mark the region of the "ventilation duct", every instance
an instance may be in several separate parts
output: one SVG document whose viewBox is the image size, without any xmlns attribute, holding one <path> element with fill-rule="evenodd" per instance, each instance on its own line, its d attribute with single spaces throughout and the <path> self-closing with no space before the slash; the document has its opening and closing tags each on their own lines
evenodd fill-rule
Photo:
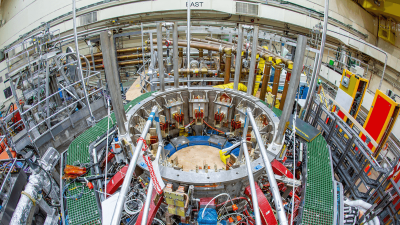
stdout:
<svg viewBox="0 0 400 225">
<path fill-rule="evenodd" d="M 96 22 L 97 22 L 97 11 L 96 11 L 89 13 L 79 16 L 80 26 L 82 26 Z"/>
<path fill-rule="evenodd" d="M 236 13 L 239 14 L 251 15 L 258 16 L 258 4 L 247 3 L 243 2 L 236 2 Z"/>
</svg>

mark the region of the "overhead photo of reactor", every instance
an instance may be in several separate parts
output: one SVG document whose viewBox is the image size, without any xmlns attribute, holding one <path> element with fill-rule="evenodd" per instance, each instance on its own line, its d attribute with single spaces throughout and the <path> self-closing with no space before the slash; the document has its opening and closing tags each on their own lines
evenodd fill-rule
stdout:
<svg viewBox="0 0 400 225">
<path fill-rule="evenodd" d="M 293 225 L 400 225 L 400 123 L 398 119 L 400 110 L 400 2 L 395 0 L 70 0 L 0 0 L 0 118 L 0 225 Z"/>
</svg>

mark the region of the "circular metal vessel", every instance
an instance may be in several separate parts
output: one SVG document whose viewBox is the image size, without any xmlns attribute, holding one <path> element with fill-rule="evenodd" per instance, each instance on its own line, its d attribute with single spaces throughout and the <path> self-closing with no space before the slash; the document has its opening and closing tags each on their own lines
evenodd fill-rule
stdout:
<svg viewBox="0 0 400 225">
<path fill-rule="evenodd" d="M 180 104 L 182 108 L 178 108 L 185 114 L 184 125 L 189 124 L 193 119 L 193 104 L 196 108 L 198 104 L 190 101 L 195 96 L 205 96 L 204 110 L 205 112 L 204 121 L 208 124 L 214 124 L 214 113 L 218 104 L 216 101 L 217 97 L 225 94 L 232 98 L 230 107 L 227 113 L 228 127 L 230 127 L 230 122 L 234 117 L 244 113 L 247 107 L 253 110 L 253 114 L 255 118 L 261 115 L 265 116 L 268 125 L 259 129 L 260 133 L 265 136 L 266 149 L 275 137 L 279 119 L 266 105 L 257 98 L 238 91 L 208 87 L 203 87 L 199 88 L 194 87 L 190 88 L 168 89 L 164 93 L 159 92 L 153 93 L 152 96 L 137 104 L 127 112 L 129 136 L 135 144 L 141 131 L 138 127 L 139 122 L 147 119 L 151 109 L 155 105 L 159 106 L 159 116 L 165 116 L 167 120 L 173 120 L 170 111 L 176 104 Z M 238 165 L 232 166 L 229 170 L 221 169 L 215 170 L 213 164 L 208 171 L 203 169 L 187 171 L 171 166 L 164 160 L 160 158 L 160 169 L 161 175 L 164 181 L 178 185 L 195 185 L 195 196 L 213 196 L 224 191 L 236 197 L 248 185 L 247 170 L 243 159 Z M 260 177 L 263 172 L 264 164 L 259 150 L 253 142 L 253 147 L 255 150 L 251 164 L 252 171 L 256 180 Z M 144 162 L 143 157 L 139 157 L 137 165 L 147 173 L 149 172 Z M 277 155 L 268 151 L 269 160 L 272 161 Z M 178 129 L 168 131 L 173 135 L 177 137 L 179 131 Z M 203 159 L 198 159 L 195 163 L 202 165 Z M 170 104 L 172 98 L 177 100 L 175 104 Z M 235 136 L 233 131 L 230 135 Z M 202 125 L 193 125 L 196 126 L 204 126 Z"/>
</svg>

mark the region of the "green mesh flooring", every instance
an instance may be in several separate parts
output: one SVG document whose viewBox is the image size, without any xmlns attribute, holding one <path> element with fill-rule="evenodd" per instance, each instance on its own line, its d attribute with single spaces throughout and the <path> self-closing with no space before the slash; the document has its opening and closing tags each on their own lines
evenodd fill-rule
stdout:
<svg viewBox="0 0 400 225">
<path fill-rule="evenodd" d="M 280 117 L 282 113 L 282 111 L 280 109 L 273 107 L 272 110 L 276 115 L 276 116 Z M 266 105 L 266 102 L 262 100 L 259 101 Z"/>
<path fill-rule="evenodd" d="M 67 199 L 68 219 L 68 224 L 83 224 L 88 225 L 97 224 L 101 224 L 96 199 L 93 191 L 85 187 L 83 193 L 82 197 L 76 200 L 71 198 Z M 90 155 L 88 151 L 89 145 L 106 132 L 108 123 L 107 118 L 104 118 L 94 126 L 87 130 L 75 139 L 70 145 L 67 152 L 67 164 L 72 165 L 77 165 L 86 163 L 90 163 Z M 124 106 L 126 111 L 141 101 L 150 96 L 154 92 L 149 92 L 140 96 Z M 71 184 L 68 188 L 71 196 L 81 193 L 83 190 L 79 187 L 77 189 L 75 185 L 80 186 L 82 184 Z M 112 127 L 115 125 L 116 121 L 114 113 L 112 112 L 109 126 Z M 90 176 L 89 172 L 88 176 Z"/>
<path fill-rule="evenodd" d="M 303 214 L 301 224 L 320 225 L 328 224 L 333 225 L 333 185 L 329 151 L 325 139 L 320 135 L 307 145 L 307 181 Z"/>
<path fill-rule="evenodd" d="M 307 145 L 307 183 L 305 195 L 304 209 L 301 224 L 306 225 L 322 225 L 326 224 L 333 225 L 333 185 L 329 151 L 325 139 L 320 135 Z M 279 109 L 273 107 L 272 110 L 279 118 L 283 112 Z M 263 100 L 262 103 L 266 104 Z"/>
</svg>

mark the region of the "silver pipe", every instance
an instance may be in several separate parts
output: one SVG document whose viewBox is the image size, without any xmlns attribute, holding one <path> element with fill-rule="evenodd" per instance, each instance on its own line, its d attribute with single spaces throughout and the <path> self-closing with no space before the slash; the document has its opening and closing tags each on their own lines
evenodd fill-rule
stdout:
<svg viewBox="0 0 400 225">
<path fill-rule="evenodd" d="M 93 147 L 93 153 L 92 151 L 93 157 L 93 161 L 96 166 L 94 166 L 94 170 L 96 174 L 96 175 L 100 175 L 100 169 L 98 164 L 97 166 L 98 162 L 98 154 L 96 148 L 97 147 Z M 102 187 L 102 181 L 99 179 L 97 179 L 97 187 L 100 188 Z M 103 195 L 98 194 L 100 195 L 98 196 L 102 199 Z M 108 143 L 106 143 L 106 148 L 108 147 Z M 106 152 L 106 157 L 108 157 L 108 155 Z M 107 171 L 107 168 L 104 169 Z"/>
<path fill-rule="evenodd" d="M 65 225 L 64 207 L 63 194 L 63 181 L 62 177 L 63 165 L 64 154 L 68 149 L 61 153 L 60 169 L 59 172 L 60 170 L 60 190 L 59 195 L 60 193 L 60 199 L 61 213 L 62 225 Z"/>
<path fill-rule="evenodd" d="M 49 62 L 46 57 L 46 87 L 45 85 L 46 90 L 45 92 L 46 98 L 45 96 L 46 102 L 46 115 L 48 119 L 46 121 L 48 127 L 51 128 L 51 124 L 49 119 L 50 113 L 49 101 L 50 99 L 48 98 L 49 94 L 49 81 L 50 83 L 49 75 L 50 71 L 49 70 Z M 54 141 L 54 139 L 53 134 L 51 134 L 53 138 Z"/>
<path fill-rule="evenodd" d="M 152 199 L 151 199 L 154 187 L 152 179 L 151 179 L 148 187 L 147 192 L 145 204 L 143 208 L 143 214 L 141 222 L 141 225 L 145 225 L 147 224 L 149 208 L 151 203 Z M 158 146 L 158 148 L 155 160 L 154 162 L 159 163 L 159 159 L 162 151 L 164 153 L 162 138 L 162 137 L 159 120 L 158 111 L 157 111 L 155 115 L 156 127 L 157 132 L 159 141 Z M 163 157 L 165 156 L 163 153 Z"/>
<path fill-rule="evenodd" d="M 159 70 L 160 87 L 160 91 L 163 92 L 165 91 L 164 74 L 164 66 L 163 57 L 162 38 L 162 23 L 158 22 L 157 25 L 157 47 Z"/>
<path fill-rule="evenodd" d="M 239 24 L 238 35 L 237 47 L 236 51 L 237 51 L 236 55 L 235 70 L 234 83 L 234 87 L 233 89 L 237 91 L 238 90 L 240 74 L 241 62 L 242 64 L 241 56 L 243 44 L 243 38 L 244 34 L 243 33 L 243 29 L 242 24 Z"/>
<path fill-rule="evenodd" d="M 144 40 L 143 27 L 143 23 L 141 23 L 141 36 L 142 52 L 142 56 L 143 66 L 145 66 L 145 55 L 143 51 L 144 49 L 144 43 L 142 42 L 144 42 L 143 38 Z M 143 83 L 143 78 L 141 74 L 139 74 L 140 76 L 140 84 L 142 89 L 141 91 L 145 90 L 145 85 Z M 137 71 L 138 73 L 138 70 Z"/>
<path fill-rule="evenodd" d="M 241 143 L 239 142 L 235 143 L 232 145 L 232 146 L 221 150 L 222 152 L 226 152 L 232 150 L 241 145 Z"/>
<path fill-rule="evenodd" d="M 47 193 L 49 197 L 58 202 L 59 193 L 58 186 L 53 184 L 50 190 L 50 182 L 53 182 L 51 177 L 48 176 L 44 170 L 38 168 L 38 172 L 33 172 L 33 174 L 29 177 L 29 181 L 25 187 L 24 192 L 25 194 L 21 194 L 18 204 L 13 214 L 10 224 L 15 225 L 23 224 L 27 224 L 29 219 L 29 215 L 31 211 L 34 204 L 32 199 L 36 202 L 35 204 L 39 202 L 40 197 L 39 192 L 43 189 Z"/>
<path fill-rule="evenodd" d="M 179 64 L 178 49 L 178 22 L 174 22 L 173 39 L 173 61 L 174 79 L 174 86 L 175 88 L 179 88 L 179 67 L 178 62 Z"/>
<path fill-rule="evenodd" d="M 9 170 L 9 171 L 6 176 L 3 183 L 1 184 L 0 193 L 3 193 L 3 188 L 5 191 L 7 184 L 6 180 L 9 180 L 11 175 L 11 171 L 13 170 Z M 14 160 L 10 168 L 14 168 L 15 165 L 17 161 L 18 161 L 20 160 L 15 160 L 12 158 L 8 159 L 3 161 L 3 160 L 1 160 L 2 162 L 7 161 L 9 161 Z"/>
<path fill-rule="evenodd" d="M 279 224 L 284 225 L 288 225 L 288 222 L 286 216 L 285 211 L 283 207 L 282 200 L 277 184 L 273 170 L 267 155 L 266 149 L 258 129 L 253 129 L 257 142 L 260 148 L 260 150 L 265 166 L 265 167 L 270 185 L 271 191 L 273 195 L 276 210 L 278 215 L 279 223 Z M 253 128 L 257 127 L 254 117 L 253 117 L 251 109 L 247 108 L 247 114 L 251 124 Z"/>
<path fill-rule="evenodd" d="M 191 22 L 190 24 L 191 14 L 191 10 L 190 8 L 191 4 L 191 0 L 187 0 L 187 55 L 186 53 L 187 61 L 187 66 L 188 72 L 190 69 L 190 43 L 191 37 L 190 32 L 190 28 Z M 188 83 L 187 81 L 187 86 L 190 87 L 190 74 L 187 75 Z"/>
<path fill-rule="evenodd" d="M 143 141 L 139 141 L 136 147 L 127 171 L 126 176 L 122 185 L 121 189 L 116 205 L 113 215 L 111 224 L 114 225 L 119 225 L 121 216 L 123 210 L 123 206 L 126 200 L 126 195 L 128 191 L 137 162 L 137 160 L 141 152 L 142 144 L 143 146 Z M 158 111 L 158 107 L 154 106 L 146 123 L 140 138 L 145 138 L 148 132 L 154 118 L 155 113 Z"/>
<path fill-rule="evenodd" d="M 329 5 L 329 0 L 325 0 L 324 20 L 322 37 L 320 51 L 317 66 L 315 73 L 316 73 L 314 80 L 311 81 L 310 87 L 308 93 L 308 95 L 312 95 L 314 94 L 314 90 L 316 86 L 317 80 L 319 76 L 319 73 L 321 66 L 324 50 L 326 40 L 327 26 L 328 21 Z M 308 98 L 308 102 L 306 101 L 305 105 L 306 109 L 305 111 L 305 115 L 307 114 L 310 108 L 309 106 L 310 104 L 310 98 Z"/>
<path fill-rule="evenodd" d="M 48 96 L 48 98 L 50 98 L 58 94 L 63 90 L 67 90 L 65 89 L 71 87 L 80 82 L 82 81 L 78 81 L 76 82 L 71 84 L 67 86 L 66 86 L 60 90 Z M 46 101 L 46 98 L 45 98 L 41 100 L 34 105 L 30 108 L 29 109 L 22 112 L 21 115 L 25 115 L 26 113 L 32 109 L 37 106 L 41 106 L 38 104 L 44 103 L 42 102 Z M 85 78 L 87 80 L 92 77 L 98 74 L 94 74 L 92 75 L 91 75 Z M 74 96 L 73 97 L 77 99 L 79 99 Z M 19 104 L 17 100 L 17 105 Z M 10 85 L 11 87 L 11 82 Z M 22 111 L 21 109 L 20 111 Z"/>
<path fill-rule="evenodd" d="M 315 76 L 317 76 L 316 73 L 317 75 L 317 71 L 316 69 L 319 56 L 319 53 L 315 53 L 315 57 L 314 61 L 313 70 L 310 82 L 313 82 L 311 81 L 315 80 Z M 311 93 L 311 89 L 310 88 L 306 97 L 306 101 L 305 106 L 307 109 L 311 96 L 313 95 L 308 93 Z M 305 113 L 301 115 L 300 114 L 300 118 L 304 119 L 302 118 L 307 114 Z"/>
<path fill-rule="evenodd" d="M 150 63 L 150 67 L 153 71 L 154 67 L 155 60 L 154 56 L 154 52 L 153 39 L 153 33 L 151 32 L 149 33 L 150 37 L 149 35 L 150 43 L 150 56 L 151 60 Z M 153 74 L 151 74 L 151 79 L 153 76 Z M 143 53 L 143 48 L 142 51 Z"/>
<path fill-rule="evenodd" d="M 105 137 L 101 139 L 93 146 L 96 147 L 102 143 L 103 141 L 107 139 L 107 137 Z M 112 135 L 117 131 L 115 130 L 114 130 L 108 134 L 108 137 Z"/>
<path fill-rule="evenodd" d="M 374 48 L 374 49 L 379 51 L 384 54 L 385 54 L 386 58 L 385 59 L 384 67 L 382 73 L 382 75 L 378 89 L 380 89 L 383 81 L 384 76 L 387 63 L 388 58 L 388 54 L 386 52 L 379 48 L 373 45 L 363 41 L 349 36 L 332 30 L 327 30 L 329 31 L 346 37 L 352 39 L 361 43 L 370 47 Z"/>
<path fill-rule="evenodd" d="M 50 116 L 49 118 L 51 118 L 57 115 L 63 111 L 63 110 L 67 109 L 71 106 L 75 104 L 79 101 L 84 99 L 84 97 L 81 98 L 77 100 L 78 101 L 72 103 L 60 110 Z M 30 132 L 35 128 L 39 126 L 43 123 L 47 121 L 45 120 L 41 121 L 43 122 L 38 123 L 33 127 L 32 127 L 27 131 Z M 104 89 L 102 88 L 99 89 L 89 94 L 89 96 L 94 94 Z M 54 126 L 50 129 L 54 129 L 52 128 L 56 126 Z"/>
<path fill-rule="evenodd" d="M 251 193 L 252 200 L 254 213 L 255 217 L 255 221 L 257 225 L 260 225 L 261 223 L 260 213 L 258 204 L 258 200 L 256 191 L 255 187 L 255 183 L 253 175 L 252 168 L 247 146 L 247 139 L 246 141 L 247 132 L 243 134 L 242 143 L 242 149 L 245 156 L 246 165 L 248 176 Z M 244 127 L 245 126 L 244 130 L 248 131 L 247 130 L 248 126 L 248 120 L 246 116 Z"/>
<path fill-rule="evenodd" d="M 78 62 L 79 71 L 80 77 L 82 81 L 82 85 L 84 93 L 88 108 L 92 121 L 94 120 L 94 117 L 92 112 L 87 94 L 86 87 L 83 75 L 82 63 L 81 62 L 79 51 L 78 40 L 77 36 L 76 13 L 76 0 L 72 0 L 73 4 L 73 11 L 72 9 L 73 15 L 73 26 L 75 43 L 76 53 L 77 58 Z M 90 75 L 90 65 L 88 68 L 89 73 Z"/>
<path fill-rule="evenodd" d="M 10 222 L 11 225 L 15 225 L 26 224 L 29 222 L 28 219 L 33 206 L 33 201 L 30 199 L 36 200 L 34 201 L 38 200 L 39 196 L 39 190 L 41 190 L 42 183 L 41 181 L 42 177 L 38 174 L 33 174 L 29 177 L 29 181 L 25 188 L 23 192 L 27 194 L 21 194 L 21 196 L 16 207 Z M 31 198 L 27 196 L 29 195 Z"/>
<path fill-rule="evenodd" d="M 247 94 L 249 95 L 253 95 L 253 83 L 255 76 L 256 57 L 257 54 L 252 54 L 257 52 L 258 42 L 258 40 L 259 26 L 256 25 L 255 27 L 254 25 L 253 36 L 252 51 L 251 58 L 249 75 L 247 87 Z"/>
<path fill-rule="evenodd" d="M 93 71 L 96 71 L 95 64 L 94 56 L 93 51 L 93 47 L 90 42 L 90 40 L 89 40 L 91 56 L 93 67 Z"/>
<path fill-rule="evenodd" d="M 163 140 L 159 119 L 159 115 L 158 110 L 155 115 L 156 117 L 155 122 L 156 120 L 156 131 L 158 136 L 158 140 Z M 162 149 L 162 160 L 167 160 L 165 153 L 164 148 L 163 148 Z M 161 144 L 162 148 L 164 146 L 163 143 L 164 142 L 159 141 L 159 147 Z"/>
<path fill-rule="evenodd" d="M 289 87 L 287 93 L 286 100 L 283 108 L 281 118 L 280 116 L 280 121 L 278 125 L 277 134 L 274 141 L 277 145 L 281 145 L 283 141 L 286 127 L 286 123 L 289 119 L 292 114 L 293 104 L 295 100 L 296 96 L 297 89 L 300 82 L 300 76 L 303 66 L 304 59 L 307 42 L 307 37 L 300 35 L 298 37 L 295 55 L 295 59 L 293 65 L 292 74 L 290 80 Z"/>
<path fill-rule="evenodd" d="M 248 127 L 247 119 L 245 119 L 245 121 L 243 131 L 242 142 L 246 142 L 247 139 Z M 239 166 L 242 161 L 244 149 L 244 148 L 241 144 L 239 152 L 239 156 L 238 156 L 236 164 Z"/>
</svg>

